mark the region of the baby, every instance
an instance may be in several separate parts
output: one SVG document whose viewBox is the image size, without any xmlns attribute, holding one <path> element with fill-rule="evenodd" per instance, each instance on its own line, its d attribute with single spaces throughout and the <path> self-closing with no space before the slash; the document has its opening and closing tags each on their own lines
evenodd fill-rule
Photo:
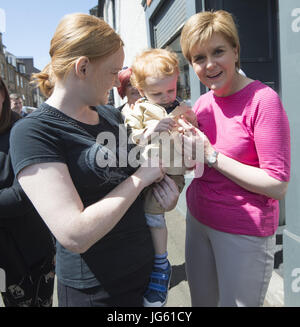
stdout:
<svg viewBox="0 0 300 327">
<path fill-rule="evenodd" d="M 125 118 L 125 124 L 131 128 L 132 138 L 135 143 L 144 147 L 143 157 L 148 156 L 156 152 L 160 157 L 168 175 L 174 180 L 181 192 L 185 184 L 184 175 L 186 168 L 183 163 L 182 145 L 177 128 L 176 120 L 183 116 L 197 127 L 196 117 L 189 106 L 183 103 L 176 97 L 179 72 L 179 64 L 176 54 L 164 49 L 150 49 L 144 51 L 136 57 L 132 66 L 131 85 L 137 89 L 144 98 L 137 100 L 133 108 L 124 112 Z M 145 214 L 151 233 L 154 245 L 155 255 L 154 269 L 151 275 L 149 285 L 144 297 L 144 306 L 162 306 L 166 303 L 171 273 L 171 266 L 167 258 L 167 229 L 164 214 L 164 210 L 156 200 L 150 187 L 145 192 Z"/>
</svg>

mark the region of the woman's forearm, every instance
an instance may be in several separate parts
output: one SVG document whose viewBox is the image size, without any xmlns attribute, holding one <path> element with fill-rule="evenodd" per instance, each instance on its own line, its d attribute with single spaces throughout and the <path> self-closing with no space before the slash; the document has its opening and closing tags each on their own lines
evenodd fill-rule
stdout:
<svg viewBox="0 0 300 327">
<path fill-rule="evenodd" d="M 240 186 L 249 191 L 255 193 L 261 194 L 278 200 L 284 197 L 287 189 L 288 182 L 283 182 L 276 179 L 268 175 L 263 169 L 243 164 L 231 158 L 219 153 L 217 162 L 212 167 L 217 170 L 225 176 Z"/>
<path fill-rule="evenodd" d="M 217 170 L 222 174 L 243 188 L 251 192 L 261 194 L 278 200 L 284 197 L 287 190 L 288 182 L 281 181 L 269 176 L 267 172 L 260 168 L 244 164 L 221 153 L 219 153 L 217 161 L 213 164 L 213 168 Z M 198 147 L 203 155 L 200 162 L 203 164 L 203 158 L 205 163 L 208 163 L 208 158 L 213 154 L 214 149 L 207 138 L 204 133 L 194 127 L 183 120 L 178 120 L 179 124 L 182 128 L 183 132 L 182 139 L 184 142 L 184 150 L 187 156 L 194 152 L 195 147 Z M 185 135 L 186 131 L 189 134 Z"/>
<path fill-rule="evenodd" d="M 90 247 L 114 228 L 144 188 L 144 184 L 139 176 L 135 175 L 132 175 L 114 189 L 106 196 L 102 199 L 86 208 L 81 213 L 76 228 L 73 229 L 74 238 L 78 247 L 71 250 L 81 253 L 85 252 Z"/>
<path fill-rule="evenodd" d="M 82 253 L 108 233 L 121 219 L 143 189 L 154 181 L 161 179 L 163 176 L 163 172 L 161 168 L 147 168 L 141 167 L 132 175 L 117 186 L 103 198 L 88 207 L 84 206 L 71 178 L 68 168 L 64 163 L 53 163 L 48 163 L 34 164 L 23 169 L 18 175 L 20 184 L 36 209 L 60 244 L 71 251 L 78 253 Z M 40 185 L 47 185 L 47 188 L 41 188 Z"/>
</svg>

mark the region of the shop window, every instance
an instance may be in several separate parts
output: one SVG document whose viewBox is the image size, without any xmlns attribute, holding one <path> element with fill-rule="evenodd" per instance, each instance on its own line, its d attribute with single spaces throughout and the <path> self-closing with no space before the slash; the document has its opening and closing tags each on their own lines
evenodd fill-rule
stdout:
<svg viewBox="0 0 300 327">
<path fill-rule="evenodd" d="M 191 97 L 190 88 L 189 65 L 188 61 L 185 59 L 182 53 L 180 43 L 180 35 L 178 35 L 172 42 L 168 44 L 166 48 L 176 53 L 178 57 L 180 73 L 177 85 L 177 95 L 184 100 L 189 101 L 190 101 Z"/>
<path fill-rule="evenodd" d="M 15 75 L 13 71 L 11 70 L 9 70 L 9 82 L 15 82 Z"/>
<path fill-rule="evenodd" d="M 6 79 L 5 78 L 4 68 L 5 68 L 3 63 L 1 63 L 0 70 L 0 72 L 2 79 Z"/>
</svg>

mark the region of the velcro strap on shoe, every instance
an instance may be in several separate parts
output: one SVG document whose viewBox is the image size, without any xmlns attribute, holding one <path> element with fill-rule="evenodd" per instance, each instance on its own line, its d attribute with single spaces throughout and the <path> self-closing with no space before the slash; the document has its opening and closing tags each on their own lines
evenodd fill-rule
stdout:
<svg viewBox="0 0 300 327">
<path fill-rule="evenodd" d="M 163 292 L 167 292 L 167 290 L 166 286 L 155 283 L 150 282 L 148 286 L 148 289 L 151 289 L 157 291 Z"/>
<path fill-rule="evenodd" d="M 162 280 L 168 280 L 169 276 L 167 274 L 158 272 L 152 272 L 150 276 L 152 278 L 154 278 Z"/>
<path fill-rule="evenodd" d="M 167 292 L 168 288 L 168 282 L 169 278 L 168 274 L 157 272 L 152 272 L 150 276 L 150 282 L 148 286 L 148 288 L 154 290 L 162 292 Z M 161 281 L 161 284 L 159 284 L 159 281 Z"/>
</svg>

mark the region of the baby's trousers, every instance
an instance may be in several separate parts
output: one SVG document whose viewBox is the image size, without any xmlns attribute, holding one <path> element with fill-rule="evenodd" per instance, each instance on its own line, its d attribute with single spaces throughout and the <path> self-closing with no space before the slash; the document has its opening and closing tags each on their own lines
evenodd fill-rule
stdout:
<svg viewBox="0 0 300 327">
<path fill-rule="evenodd" d="M 146 188 L 143 194 L 144 196 L 144 209 L 146 214 L 156 215 L 160 215 L 164 214 L 165 211 L 158 202 L 155 198 L 152 190 L 152 186 L 150 184 L 150 186 Z M 170 178 L 174 180 L 177 186 L 180 193 L 183 189 L 185 185 L 185 180 L 184 175 L 168 175 Z"/>
<path fill-rule="evenodd" d="M 259 237 L 244 235 L 226 233 L 211 228 L 201 223 L 192 216 L 188 210 L 186 221 L 186 243 L 185 247 L 186 259 L 186 272 L 191 295 L 192 306 L 231 307 L 239 306 L 252 307 L 262 306 L 264 301 L 273 270 L 275 245 L 275 235 L 267 237 Z"/>
</svg>

